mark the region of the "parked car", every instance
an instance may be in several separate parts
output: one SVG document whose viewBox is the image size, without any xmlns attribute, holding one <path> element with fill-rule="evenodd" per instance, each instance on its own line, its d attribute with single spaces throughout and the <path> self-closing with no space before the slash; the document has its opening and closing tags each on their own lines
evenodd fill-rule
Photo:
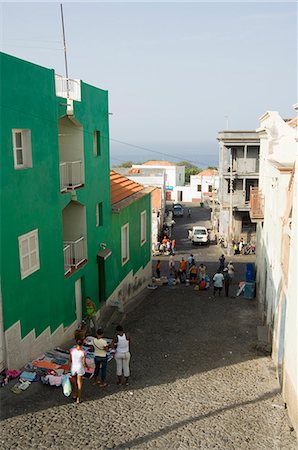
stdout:
<svg viewBox="0 0 298 450">
<path fill-rule="evenodd" d="M 197 242 L 197 244 L 203 244 L 208 245 L 209 243 L 209 235 L 208 231 L 205 227 L 199 226 L 194 226 L 192 230 L 192 238 L 191 236 L 192 243 L 194 246 Z"/>
<path fill-rule="evenodd" d="M 184 211 L 183 207 L 179 204 L 175 204 L 173 207 L 173 216 L 176 217 L 183 217 L 184 215 Z"/>
</svg>

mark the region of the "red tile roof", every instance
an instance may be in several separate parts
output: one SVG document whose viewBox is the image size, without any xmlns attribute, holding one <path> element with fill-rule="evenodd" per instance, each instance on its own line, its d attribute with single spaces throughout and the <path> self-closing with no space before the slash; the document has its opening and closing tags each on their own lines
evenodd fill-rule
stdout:
<svg viewBox="0 0 298 450">
<path fill-rule="evenodd" d="M 137 192 L 144 190 L 144 186 L 129 179 L 123 176 L 112 170 L 110 170 L 110 175 L 111 197 L 111 203 L 112 205 L 121 201 L 122 200 L 131 196 Z"/>
<path fill-rule="evenodd" d="M 287 124 L 288 125 L 294 128 L 297 128 L 297 117 L 295 117 L 295 118 L 287 120 L 286 122 Z"/>
<path fill-rule="evenodd" d="M 159 160 L 150 160 L 144 163 L 143 164 L 143 165 L 147 165 L 154 166 L 154 165 L 159 166 L 172 166 L 176 165 L 172 163 L 167 161 Z"/>
<path fill-rule="evenodd" d="M 198 173 L 198 176 L 202 176 L 209 177 L 218 176 L 218 171 L 215 169 L 206 169 Z"/>
</svg>

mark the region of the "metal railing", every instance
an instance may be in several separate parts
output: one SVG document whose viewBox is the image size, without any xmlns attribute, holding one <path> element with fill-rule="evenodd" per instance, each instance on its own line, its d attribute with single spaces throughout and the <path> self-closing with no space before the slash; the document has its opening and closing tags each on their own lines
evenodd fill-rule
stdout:
<svg viewBox="0 0 298 450">
<path fill-rule="evenodd" d="M 76 80 L 62 77 L 61 75 L 55 74 L 55 81 L 56 95 L 60 97 L 67 98 L 72 100 L 81 101 L 81 89 L 80 80 Z"/>
<path fill-rule="evenodd" d="M 60 189 L 61 191 L 69 189 L 73 189 L 80 186 L 84 184 L 83 175 L 83 170 L 82 161 L 81 160 L 77 161 L 65 162 L 60 163 Z"/>
<path fill-rule="evenodd" d="M 65 242 L 64 244 L 63 252 L 64 256 L 64 274 L 67 275 L 71 270 L 71 249 L 70 245 L 65 245 Z"/>
<path fill-rule="evenodd" d="M 82 237 L 74 241 L 64 241 L 64 247 L 65 249 L 67 245 L 68 246 L 70 247 L 70 266 L 73 267 L 77 268 L 85 259 L 86 261 L 85 243 L 85 239 L 86 238 Z"/>
<path fill-rule="evenodd" d="M 258 221 L 264 219 L 264 197 L 261 193 L 259 189 L 256 187 L 251 187 L 250 192 L 250 216 L 252 221 L 254 220 Z"/>
</svg>

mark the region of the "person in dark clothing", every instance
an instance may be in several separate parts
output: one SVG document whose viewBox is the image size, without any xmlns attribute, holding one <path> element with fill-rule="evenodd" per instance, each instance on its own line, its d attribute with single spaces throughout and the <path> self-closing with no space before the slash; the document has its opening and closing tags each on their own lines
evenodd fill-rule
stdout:
<svg viewBox="0 0 298 450">
<path fill-rule="evenodd" d="M 219 259 L 220 265 L 219 264 L 219 269 L 217 270 L 222 271 L 223 271 L 225 267 L 225 257 L 223 253 Z"/>
<path fill-rule="evenodd" d="M 224 279 L 225 295 L 227 298 L 229 295 L 229 289 L 231 281 L 231 278 L 227 268 L 226 267 L 223 271 Z"/>
<path fill-rule="evenodd" d="M 156 272 L 157 278 L 160 278 L 161 272 L 161 262 L 162 261 L 158 260 L 156 266 Z"/>
</svg>

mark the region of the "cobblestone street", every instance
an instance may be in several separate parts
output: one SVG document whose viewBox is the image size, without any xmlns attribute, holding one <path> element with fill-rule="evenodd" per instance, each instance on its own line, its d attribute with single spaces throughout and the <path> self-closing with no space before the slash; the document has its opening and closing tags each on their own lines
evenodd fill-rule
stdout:
<svg viewBox="0 0 298 450">
<path fill-rule="evenodd" d="M 84 380 L 83 404 L 77 405 L 63 395 L 61 388 L 50 387 L 35 383 L 18 397 L 6 388 L 1 389 L 2 419 L 1 449 L 72 449 L 76 450 L 141 449 L 169 450 L 174 449 L 206 449 L 237 450 L 241 449 L 292 450 L 297 448 L 295 433 L 291 431 L 270 356 L 259 355 L 255 349 L 257 317 L 255 300 L 247 300 L 241 297 L 213 297 L 212 291 L 196 291 L 191 287 L 183 285 L 170 287 L 166 286 L 144 292 L 123 322 L 126 330 L 132 335 L 131 384 L 127 387 L 117 387 L 114 360 L 108 366 L 108 387 L 103 389 L 92 385 L 92 380 Z M 237 278 L 242 280 L 245 264 L 235 260 Z M 206 263 L 209 274 L 215 270 L 218 255 Z M 164 260 L 161 271 L 166 272 L 167 264 Z M 219 254 L 220 250 L 215 248 L 211 251 Z M 112 330 L 107 330 L 106 335 L 111 336 Z"/>
</svg>

